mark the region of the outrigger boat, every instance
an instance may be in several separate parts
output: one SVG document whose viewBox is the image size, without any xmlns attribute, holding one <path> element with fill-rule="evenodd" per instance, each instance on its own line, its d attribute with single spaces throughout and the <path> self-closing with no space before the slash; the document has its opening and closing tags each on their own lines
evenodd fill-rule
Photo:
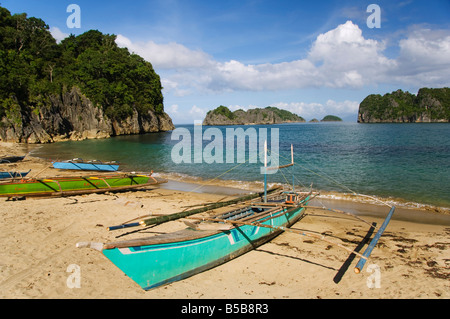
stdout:
<svg viewBox="0 0 450 319">
<path fill-rule="evenodd" d="M 93 193 L 100 193 L 104 192 L 126 190 L 150 185 L 154 185 L 167 182 L 165 180 L 154 177 L 149 174 L 117 174 L 113 175 L 103 175 L 89 176 L 67 177 L 45 178 L 40 179 L 36 178 L 10 182 L 0 183 L 0 197 L 6 197 L 10 198 L 19 197 L 59 197 Z"/>
<path fill-rule="evenodd" d="M 100 251 L 129 277 L 145 290 L 148 290 L 183 279 L 215 267 L 241 255 L 271 240 L 283 232 L 292 232 L 307 236 L 323 239 L 324 236 L 288 228 L 302 218 L 309 201 L 315 196 L 312 192 L 280 191 L 267 190 L 267 177 L 265 183 L 264 193 L 254 194 L 252 199 L 248 196 L 225 202 L 211 204 L 201 208 L 175 214 L 145 219 L 138 222 L 109 227 L 109 231 L 130 227 L 154 225 L 171 220 L 183 218 L 188 228 L 178 231 L 146 238 L 107 243 L 83 242 L 77 243 L 77 248 L 90 248 Z M 239 204 L 240 202 L 243 206 L 219 213 L 213 213 L 212 209 Z M 205 212 L 206 215 L 196 217 L 191 215 Z M 276 167 L 282 168 L 294 165 L 292 155 L 292 164 Z M 369 257 L 359 254 L 364 261 Z M 265 162 L 265 173 L 269 169 Z"/>
<path fill-rule="evenodd" d="M 26 157 L 24 156 L 10 156 L 6 157 L 0 158 L 0 164 L 7 163 L 13 163 L 21 161 Z"/>
<path fill-rule="evenodd" d="M 120 165 L 116 162 L 102 162 L 97 160 L 85 161 L 81 159 L 77 158 L 72 160 L 57 162 L 53 162 L 53 167 L 57 169 L 73 170 L 96 171 L 117 171 Z"/>
<path fill-rule="evenodd" d="M 27 171 L 29 172 L 0 172 L 0 180 L 3 179 L 10 179 L 19 178 L 23 178 L 27 176 L 31 170 Z"/>
</svg>

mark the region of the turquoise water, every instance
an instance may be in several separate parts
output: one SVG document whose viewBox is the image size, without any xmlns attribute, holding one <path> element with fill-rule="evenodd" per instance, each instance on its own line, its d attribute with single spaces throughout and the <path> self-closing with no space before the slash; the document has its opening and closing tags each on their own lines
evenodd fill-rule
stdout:
<svg viewBox="0 0 450 319">
<path fill-rule="evenodd" d="M 279 144 L 280 164 L 290 163 L 290 145 L 293 144 L 296 164 L 293 169 L 282 170 L 283 174 L 269 175 L 269 182 L 290 183 L 294 173 L 296 185 L 309 186 L 312 182 L 315 189 L 340 192 L 354 192 L 386 198 L 391 197 L 411 202 L 450 207 L 450 123 L 422 124 L 368 124 L 346 123 L 298 123 L 300 124 L 266 125 L 251 126 L 254 130 L 266 129 L 269 135 L 268 142 L 270 148 L 270 129 L 279 129 Z M 152 171 L 168 174 L 180 174 L 202 178 L 208 180 L 219 176 L 222 180 L 245 181 L 262 181 L 263 177 L 260 173 L 261 162 L 251 164 L 247 163 L 240 165 L 236 160 L 232 163 L 205 163 L 206 156 L 201 163 L 194 163 L 194 150 L 192 150 L 191 163 L 176 164 L 172 158 L 172 150 L 181 144 L 180 139 L 172 140 L 172 132 L 131 136 L 123 136 L 100 140 L 88 140 L 77 142 L 66 142 L 44 145 L 36 151 L 34 155 L 54 160 L 65 160 L 77 157 L 85 159 L 114 160 L 122 163 L 121 170 L 134 171 Z M 194 136 L 194 125 L 181 125 L 176 128 L 186 128 Z M 218 126 L 225 140 L 227 126 Z M 203 140 L 203 149 L 210 144 L 211 140 Z M 224 141 L 224 162 L 228 150 Z M 247 144 L 245 160 L 249 160 Z M 246 131 L 250 126 L 241 126 Z M 204 131 L 211 127 L 202 127 Z"/>
</svg>

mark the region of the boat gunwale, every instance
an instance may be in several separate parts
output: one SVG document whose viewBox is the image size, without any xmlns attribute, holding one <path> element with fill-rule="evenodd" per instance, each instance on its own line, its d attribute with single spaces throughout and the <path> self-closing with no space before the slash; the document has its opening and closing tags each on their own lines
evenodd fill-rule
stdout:
<svg viewBox="0 0 450 319">
<path fill-rule="evenodd" d="M 105 179 L 109 180 L 110 179 L 121 179 L 139 177 L 144 177 L 155 178 L 150 175 L 139 174 L 129 175 L 103 175 L 95 174 L 97 175 L 77 176 L 60 176 L 56 177 L 36 178 L 26 178 L 20 181 L 0 183 L 0 185 L 28 184 L 47 181 L 49 182 L 56 181 L 73 182 L 85 180 L 94 178 Z"/>
<path fill-rule="evenodd" d="M 127 248 L 145 246 L 160 245 L 186 241 L 192 241 L 214 236 L 218 234 L 229 233 L 233 230 L 244 226 L 255 227 L 259 227 L 256 223 L 254 226 L 246 225 L 235 225 L 229 229 L 207 230 L 195 230 L 188 228 L 173 232 L 155 236 L 108 243 L 104 244 L 103 249 L 106 250 Z M 291 207 L 282 207 L 280 204 L 275 206 L 267 211 L 261 212 L 255 215 L 261 214 L 259 216 L 254 216 L 254 220 L 250 220 L 257 223 L 258 219 L 265 220 L 267 219 L 267 214 L 277 213 L 277 209 L 281 210 L 285 210 L 283 214 L 279 214 L 279 216 L 273 215 L 277 217 L 281 217 L 286 215 L 297 209 L 301 210 L 306 207 L 302 205 Z M 299 217 L 292 220 L 287 220 L 285 227 L 289 227 L 293 224 L 297 222 L 299 218 L 303 215 L 303 213 L 298 216 Z M 187 237 L 178 236 L 185 234 Z M 255 205 L 249 205 L 248 208 L 250 208 Z M 281 232 L 283 231 L 276 230 L 274 232 Z M 234 221 L 239 222 L 239 219 Z"/>
</svg>

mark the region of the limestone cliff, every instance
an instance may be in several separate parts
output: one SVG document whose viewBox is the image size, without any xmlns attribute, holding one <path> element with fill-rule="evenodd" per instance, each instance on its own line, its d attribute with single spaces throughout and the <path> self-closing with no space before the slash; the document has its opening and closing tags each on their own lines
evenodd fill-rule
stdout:
<svg viewBox="0 0 450 319">
<path fill-rule="evenodd" d="M 437 89 L 423 88 L 416 95 L 400 90 L 386 94 L 384 96 L 372 94 L 367 97 L 362 101 L 359 108 L 358 119 L 358 123 L 402 123 L 425 122 L 450 122 L 450 88 L 441 88 Z"/>
<path fill-rule="evenodd" d="M 239 125 L 262 124 L 279 124 L 284 123 L 305 122 L 305 120 L 301 117 L 288 111 L 279 109 L 274 107 L 268 107 L 263 109 L 259 108 L 247 110 L 248 111 L 239 110 L 232 112 L 225 106 L 221 106 L 213 110 L 208 112 L 206 117 L 203 122 L 203 125 Z"/>
<path fill-rule="evenodd" d="M 94 105 L 76 86 L 71 90 L 60 95 L 50 95 L 48 105 L 37 109 L 23 107 L 14 114 L 10 113 L 0 120 L 0 141 L 24 143 L 48 143 L 67 140 L 77 140 L 103 138 L 120 135 L 135 134 L 173 130 L 174 126 L 169 116 L 165 113 L 156 114 L 151 110 L 144 114 L 139 114 L 137 110 L 133 108 L 133 114 L 124 120 L 112 120 L 106 117 L 102 109 Z"/>
</svg>

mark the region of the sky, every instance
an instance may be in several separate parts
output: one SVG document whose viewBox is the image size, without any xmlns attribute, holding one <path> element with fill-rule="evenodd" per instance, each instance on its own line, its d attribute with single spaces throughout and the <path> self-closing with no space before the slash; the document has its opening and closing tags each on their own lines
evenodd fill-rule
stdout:
<svg viewBox="0 0 450 319">
<path fill-rule="evenodd" d="M 162 82 L 165 110 L 176 124 L 192 124 L 197 120 L 203 121 L 207 111 L 223 105 L 233 110 L 273 106 L 291 111 L 309 120 L 331 114 L 339 116 L 346 121 L 356 121 L 360 102 L 369 94 L 384 94 L 400 89 L 416 94 L 421 87 L 450 87 L 450 0 L 349 1 L 221 0 L 137 0 L 129 1 L 45 0 L 0 0 L 0 4 L 12 13 L 24 13 L 42 19 L 48 24 L 54 37 L 59 41 L 70 34 L 78 35 L 92 29 L 117 36 L 116 43 L 152 63 Z M 72 3 L 80 8 L 80 28 L 73 27 L 75 10 L 67 10 Z"/>
</svg>

